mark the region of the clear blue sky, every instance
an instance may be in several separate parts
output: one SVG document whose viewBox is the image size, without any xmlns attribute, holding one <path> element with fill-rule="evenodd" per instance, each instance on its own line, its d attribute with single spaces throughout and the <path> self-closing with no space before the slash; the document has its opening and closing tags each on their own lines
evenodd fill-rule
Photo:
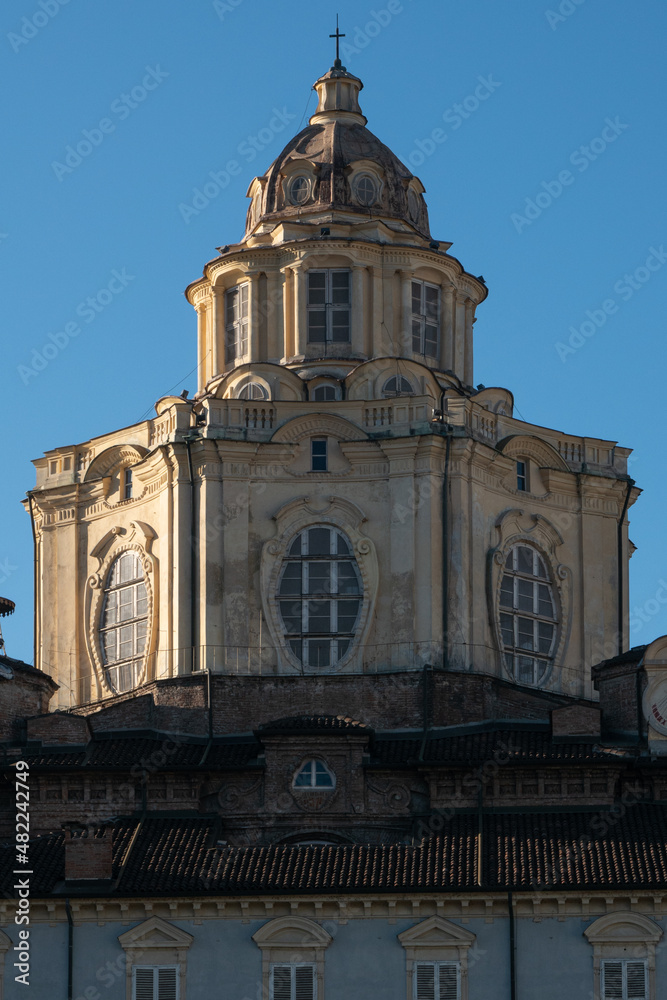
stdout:
<svg viewBox="0 0 667 1000">
<path fill-rule="evenodd" d="M 634 645 L 667 631 L 667 575 L 664 309 L 667 263 L 659 254 L 667 244 L 665 95 L 667 91 L 667 6 L 663 0 L 553 0 L 467 0 L 378 0 L 374 3 L 250 0 L 190 0 L 186 3 L 5 0 L 0 15 L 0 78 L 4 100 L 4 154 L 0 163 L 4 429 L 0 593 L 17 601 L 17 614 L 3 622 L 9 653 L 32 661 L 32 545 L 29 520 L 18 502 L 35 481 L 30 461 L 48 448 L 77 442 L 146 417 L 156 399 L 170 390 L 195 389 L 196 317 L 181 293 L 219 246 L 242 236 L 248 182 L 263 171 L 315 106 L 311 85 L 331 64 L 336 10 L 345 33 L 343 60 L 365 83 L 361 101 L 371 129 L 414 169 L 426 187 L 432 229 L 473 274 L 483 274 L 491 291 L 476 324 L 476 382 L 510 387 L 524 419 L 578 434 L 609 438 L 636 449 L 630 472 L 645 492 L 631 512 L 631 537 L 639 549 L 631 561 L 631 605 L 647 619 L 630 634 Z M 213 173 L 223 171 L 235 162 L 222 190 L 196 215 L 183 210 Z M 84 304 L 110 284 L 114 270 L 125 275 L 99 313 Z M 27 373 L 50 340 L 50 360 L 39 374 Z M 80 331 L 63 346 L 62 332 L 70 322 Z M 83 156 L 80 163 L 65 151 L 83 141 Z"/>
</svg>

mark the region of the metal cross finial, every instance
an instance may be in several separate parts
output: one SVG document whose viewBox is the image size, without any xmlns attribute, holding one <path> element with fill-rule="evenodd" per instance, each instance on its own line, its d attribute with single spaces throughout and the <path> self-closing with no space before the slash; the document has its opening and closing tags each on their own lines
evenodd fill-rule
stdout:
<svg viewBox="0 0 667 1000">
<path fill-rule="evenodd" d="M 339 31 L 338 20 L 338 13 L 335 21 L 337 21 L 335 34 L 330 34 L 330 38 L 336 38 L 336 63 L 340 65 L 339 42 L 340 38 L 346 37 L 344 33 L 341 34 Z"/>
</svg>

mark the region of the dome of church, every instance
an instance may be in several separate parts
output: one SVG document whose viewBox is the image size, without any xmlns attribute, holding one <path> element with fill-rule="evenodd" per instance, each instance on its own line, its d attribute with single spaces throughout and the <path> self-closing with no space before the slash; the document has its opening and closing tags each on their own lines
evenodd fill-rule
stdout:
<svg viewBox="0 0 667 1000">
<path fill-rule="evenodd" d="M 263 224 L 274 224 L 279 221 L 316 221 L 316 217 L 341 218 L 351 222 L 384 219 L 394 228 L 415 232 L 423 238 L 430 238 L 428 218 L 423 185 L 386 145 L 365 127 L 367 120 L 359 108 L 358 95 L 364 84 L 336 60 L 333 67 L 315 83 L 319 104 L 307 127 L 292 138 L 263 176 L 254 179 L 247 193 L 252 199 L 247 222 L 247 235 L 251 234 Z"/>
</svg>

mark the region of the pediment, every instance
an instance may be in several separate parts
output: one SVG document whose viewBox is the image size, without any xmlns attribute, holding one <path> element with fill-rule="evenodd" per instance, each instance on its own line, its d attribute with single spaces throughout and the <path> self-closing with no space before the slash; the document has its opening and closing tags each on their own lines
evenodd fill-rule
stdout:
<svg viewBox="0 0 667 1000">
<path fill-rule="evenodd" d="M 398 935 L 398 939 L 404 947 L 416 948 L 461 947 L 470 947 L 475 940 L 476 935 L 449 920 L 436 915 L 421 922 Z"/>
<path fill-rule="evenodd" d="M 533 435 L 514 435 L 504 439 L 497 444 L 497 449 L 506 456 L 512 458 L 528 457 L 533 459 L 540 468 L 548 468 L 566 472 L 570 470 L 562 456 L 548 443 Z"/>
<path fill-rule="evenodd" d="M 594 921 L 583 933 L 591 944 L 617 943 L 630 942 L 655 943 L 663 936 L 663 929 L 652 920 L 642 914 L 627 912 L 608 913 Z"/>
<path fill-rule="evenodd" d="M 158 948 L 189 948 L 193 940 L 193 936 L 159 917 L 154 916 L 124 933 L 118 937 L 119 942 L 124 949 L 141 947 L 145 949 Z"/>
<path fill-rule="evenodd" d="M 328 946 L 332 940 L 331 935 L 315 922 L 306 918 L 294 917 L 283 917 L 274 919 L 263 925 L 252 937 L 256 944 L 261 948 L 290 948 L 295 946 L 324 948 Z"/>
<path fill-rule="evenodd" d="M 97 456 L 91 463 L 85 475 L 84 482 L 106 477 L 115 469 L 122 465 L 134 465 L 140 462 L 148 452 L 145 448 L 128 444 L 110 447 Z"/>
<path fill-rule="evenodd" d="M 348 420 L 331 414 L 320 413 L 311 415 L 294 417 L 276 431 L 271 440 L 278 443 L 292 443 L 312 434 L 329 435 L 341 441 L 352 441 L 367 440 L 367 435 Z"/>
</svg>

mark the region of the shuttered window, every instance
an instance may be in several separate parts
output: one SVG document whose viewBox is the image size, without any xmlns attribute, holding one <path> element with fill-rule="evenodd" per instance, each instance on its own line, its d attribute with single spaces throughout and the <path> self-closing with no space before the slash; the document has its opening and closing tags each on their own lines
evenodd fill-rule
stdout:
<svg viewBox="0 0 667 1000">
<path fill-rule="evenodd" d="M 417 962 L 414 966 L 413 1000 L 460 1000 L 460 964 L 455 962 Z"/>
<path fill-rule="evenodd" d="M 179 1000 L 178 980 L 179 966 L 134 966 L 133 971 L 133 1000 Z"/>
<path fill-rule="evenodd" d="M 648 1000 L 648 980 L 646 963 L 642 961 L 614 960 L 607 960 L 602 962 L 601 975 L 601 994 L 602 1000 Z"/>
<path fill-rule="evenodd" d="M 275 964 L 270 967 L 270 989 L 269 1000 L 317 1000 L 316 993 L 316 968 L 314 964 L 294 963 L 290 964 Z"/>
</svg>

